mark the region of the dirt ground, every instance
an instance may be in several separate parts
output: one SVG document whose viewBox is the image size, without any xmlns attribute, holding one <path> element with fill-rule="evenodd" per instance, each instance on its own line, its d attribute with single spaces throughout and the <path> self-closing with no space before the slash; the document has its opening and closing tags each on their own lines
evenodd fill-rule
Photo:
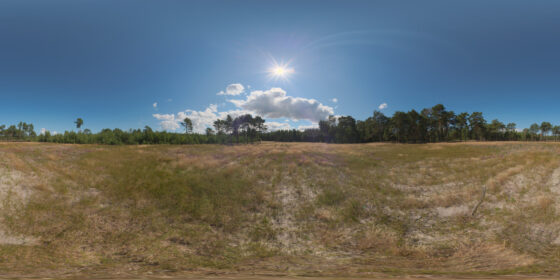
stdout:
<svg viewBox="0 0 560 280">
<path fill-rule="evenodd" d="M 91 278 L 87 276 L 83 277 L 72 277 L 66 279 L 107 279 L 130 280 L 157 280 L 161 279 L 172 280 L 178 280 L 182 279 L 189 280 L 193 279 L 214 280 L 366 280 L 370 279 L 375 280 L 452 280 L 520 280 L 555 279 L 560 279 L 560 276 L 433 276 L 429 275 L 415 276 L 390 276 L 378 275 L 370 277 L 309 277 L 297 276 L 293 277 L 289 276 L 257 275 L 196 275 L 187 275 L 179 277 L 169 276 L 152 277 L 152 276 L 129 277 L 125 276 L 105 276 L 93 277 Z M 63 278 L 40 277 L 0 277 L 0 279 L 18 279 L 22 280 L 43 279 L 61 279 Z"/>
<path fill-rule="evenodd" d="M 203 145 L 114 146 L 19 143 L 0 143 L 0 278 L 21 279 L 410 279 L 556 279 L 560 261 L 560 145 L 556 143 L 512 143 L 459 143 L 418 145 L 382 144 L 334 145 L 305 143 L 267 143 L 235 146 Z M 483 188 L 488 191 L 478 208 Z M 359 278 L 336 278 L 340 276 L 355 276 Z M 496 275 L 534 275 L 530 276 L 500 276 Z"/>
</svg>

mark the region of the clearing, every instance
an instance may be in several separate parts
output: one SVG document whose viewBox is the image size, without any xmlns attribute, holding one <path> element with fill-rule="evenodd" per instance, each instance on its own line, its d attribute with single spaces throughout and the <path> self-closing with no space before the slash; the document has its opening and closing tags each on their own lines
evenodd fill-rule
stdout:
<svg viewBox="0 0 560 280">
<path fill-rule="evenodd" d="M 235 275 L 301 276 L 399 277 L 403 275 L 428 275 L 477 277 L 508 274 L 550 276 L 558 273 L 560 260 L 560 143 L 497 143 L 391 144 L 334 145 L 311 143 L 267 143 L 234 146 L 204 145 L 173 146 L 169 145 L 136 146 L 67 145 L 28 143 L 0 143 L 0 274 L 10 276 L 59 277 L 109 275 L 123 277 L 154 275 L 206 277 L 210 279 L 236 279 Z M 481 198 L 484 187 L 487 193 L 475 214 L 471 214 Z"/>
</svg>

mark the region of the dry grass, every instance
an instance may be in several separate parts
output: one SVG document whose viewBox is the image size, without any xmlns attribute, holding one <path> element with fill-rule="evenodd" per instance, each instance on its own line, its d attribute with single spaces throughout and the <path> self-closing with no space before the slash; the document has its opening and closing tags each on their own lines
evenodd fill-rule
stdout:
<svg viewBox="0 0 560 280">
<path fill-rule="evenodd" d="M 268 271 L 291 274 L 366 274 L 376 272 L 405 273 L 512 273 L 557 271 L 557 264 L 560 260 L 560 225 L 558 219 L 560 180 L 560 145 L 552 143 L 466 143 L 417 145 L 385 144 L 337 145 L 301 143 L 264 143 L 256 145 L 224 146 L 204 145 L 182 146 L 112 146 L 9 143 L 0 145 L 0 195 L 3 214 L 0 221 L 0 270 L 13 273 L 120 273 L 175 272 L 217 270 L 245 272 L 250 271 Z M 470 212 L 480 198 L 482 186 L 489 188 L 486 197 L 475 216 Z"/>
</svg>

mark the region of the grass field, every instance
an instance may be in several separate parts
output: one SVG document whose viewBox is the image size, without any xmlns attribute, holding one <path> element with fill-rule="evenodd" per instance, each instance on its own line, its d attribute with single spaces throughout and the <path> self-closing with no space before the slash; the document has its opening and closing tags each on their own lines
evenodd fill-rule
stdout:
<svg viewBox="0 0 560 280">
<path fill-rule="evenodd" d="M 478 275 L 503 274 L 548 274 L 557 272 L 560 261 L 560 200 L 560 145 L 553 143 L 467 143 L 415 145 L 387 144 L 334 145 L 299 143 L 264 143 L 252 145 L 125 146 L 69 145 L 27 143 L 1 143 L 0 149 L 0 272 L 21 275 L 127 274 L 225 272 L 301 275 L 454 274 Z M 472 216 L 473 209 L 481 200 L 480 206 Z"/>
</svg>

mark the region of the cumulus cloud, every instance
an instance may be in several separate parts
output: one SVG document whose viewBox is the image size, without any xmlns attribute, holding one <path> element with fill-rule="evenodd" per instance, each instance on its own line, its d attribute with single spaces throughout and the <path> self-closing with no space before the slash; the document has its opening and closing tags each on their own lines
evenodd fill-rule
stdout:
<svg viewBox="0 0 560 280">
<path fill-rule="evenodd" d="M 153 117 L 160 121 L 160 126 L 165 130 L 175 130 L 179 128 L 180 126 L 179 124 L 180 120 L 173 114 L 153 114 Z"/>
<path fill-rule="evenodd" d="M 290 130 L 291 128 L 290 124 L 285 122 L 266 122 L 265 125 L 267 126 L 267 130 L 269 131 L 284 130 Z"/>
<path fill-rule="evenodd" d="M 264 118 L 276 119 L 307 120 L 311 122 L 314 126 L 301 126 L 297 129 L 304 129 L 310 127 L 317 127 L 317 123 L 321 120 L 327 119 L 329 115 L 333 115 L 334 111 L 332 107 L 326 106 L 314 99 L 310 99 L 297 97 L 288 96 L 284 90 L 280 88 L 273 88 L 266 91 L 253 91 L 243 99 L 229 100 L 236 108 L 225 111 L 218 111 L 218 105 L 214 104 L 209 105 L 206 109 L 200 111 L 194 110 L 187 110 L 173 114 L 153 114 L 153 117 L 159 120 L 161 128 L 167 130 L 177 130 L 180 126 L 180 122 L 187 117 L 193 122 L 193 131 L 199 133 L 203 133 L 207 127 L 213 127 L 213 122 L 217 119 L 225 119 L 229 114 L 234 118 L 241 115 L 246 114 L 258 115 Z M 285 129 L 291 129 L 290 124 L 285 122 L 266 121 L 266 124 L 270 131 Z M 240 93 L 244 91 L 243 87 Z M 241 86 L 240 84 L 232 84 Z"/>
<path fill-rule="evenodd" d="M 59 133 L 56 131 L 50 131 L 45 128 L 41 128 L 40 131 L 40 135 L 45 135 L 47 132 L 51 134 L 49 135 L 56 135 Z"/>
<path fill-rule="evenodd" d="M 194 132 L 202 133 L 207 127 L 211 127 L 214 121 L 220 117 L 217 113 L 217 105 L 211 103 L 206 109 L 202 111 L 188 110 L 181 112 L 177 113 L 177 119 L 182 120 L 188 117 L 192 121 L 193 127 Z"/>
<path fill-rule="evenodd" d="M 227 86 L 225 91 L 221 91 L 216 95 L 229 95 L 234 96 L 239 95 L 244 92 L 245 89 L 243 85 L 238 83 L 234 83 L 236 84 L 231 84 Z"/>
<path fill-rule="evenodd" d="M 383 110 L 383 109 L 387 108 L 388 104 L 387 106 L 387 103 L 383 103 L 379 105 L 378 108 L 379 110 Z"/>
<path fill-rule="evenodd" d="M 198 111 L 189 109 L 175 114 L 153 114 L 153 117 L 159 120 L 161 128 L 165 130 L 171 130 L 173 131 L 180 128 L 180 124 L 185 118 L 189 118 L 192 122 L 193 126 L 193 132 L 200 133 L 204 133 L 207 127 L 213 127 L 214 120 L 221 119 L 225 119 L 229 115 L 234 118 L 249 113 L 248 111 L 238 109 L 220 112 L 218 112 L 218 106 L 215 104 L 211 104 L 204 110 Z"/>
<path fill-rule="evenodd" d="M 334 111 L 332 107 L 326 106 L 314 99 L 310 99 L 297 97 L 288 96 L 284 90 L 280 88 L 271 88 L 270 90 L 264 91 L 253 91 L 247 96 L 245 100 L 228 100 L 239 108 L 249 111 L 266 118 L 288 118 L 294 120 L 308 120 L 312 122 L 317 122 L 321 120 L 327 119 L 329 115 L 332 115 Z"/>
<path fill-rule="evenodd" d="M 318 128 L 318 124 L 314 123 L 316 124 L 304 125 L 299 125 L 297 129 L 301 131 L 303 131 L 307 129 L 313 129 Z"/>
<path fill-rule="evenodd" d="M 338 101 L 338 99 L 336 98 L 334 98 L 330 100 L 334 103 L 337 103 Z"/>
</svg>

